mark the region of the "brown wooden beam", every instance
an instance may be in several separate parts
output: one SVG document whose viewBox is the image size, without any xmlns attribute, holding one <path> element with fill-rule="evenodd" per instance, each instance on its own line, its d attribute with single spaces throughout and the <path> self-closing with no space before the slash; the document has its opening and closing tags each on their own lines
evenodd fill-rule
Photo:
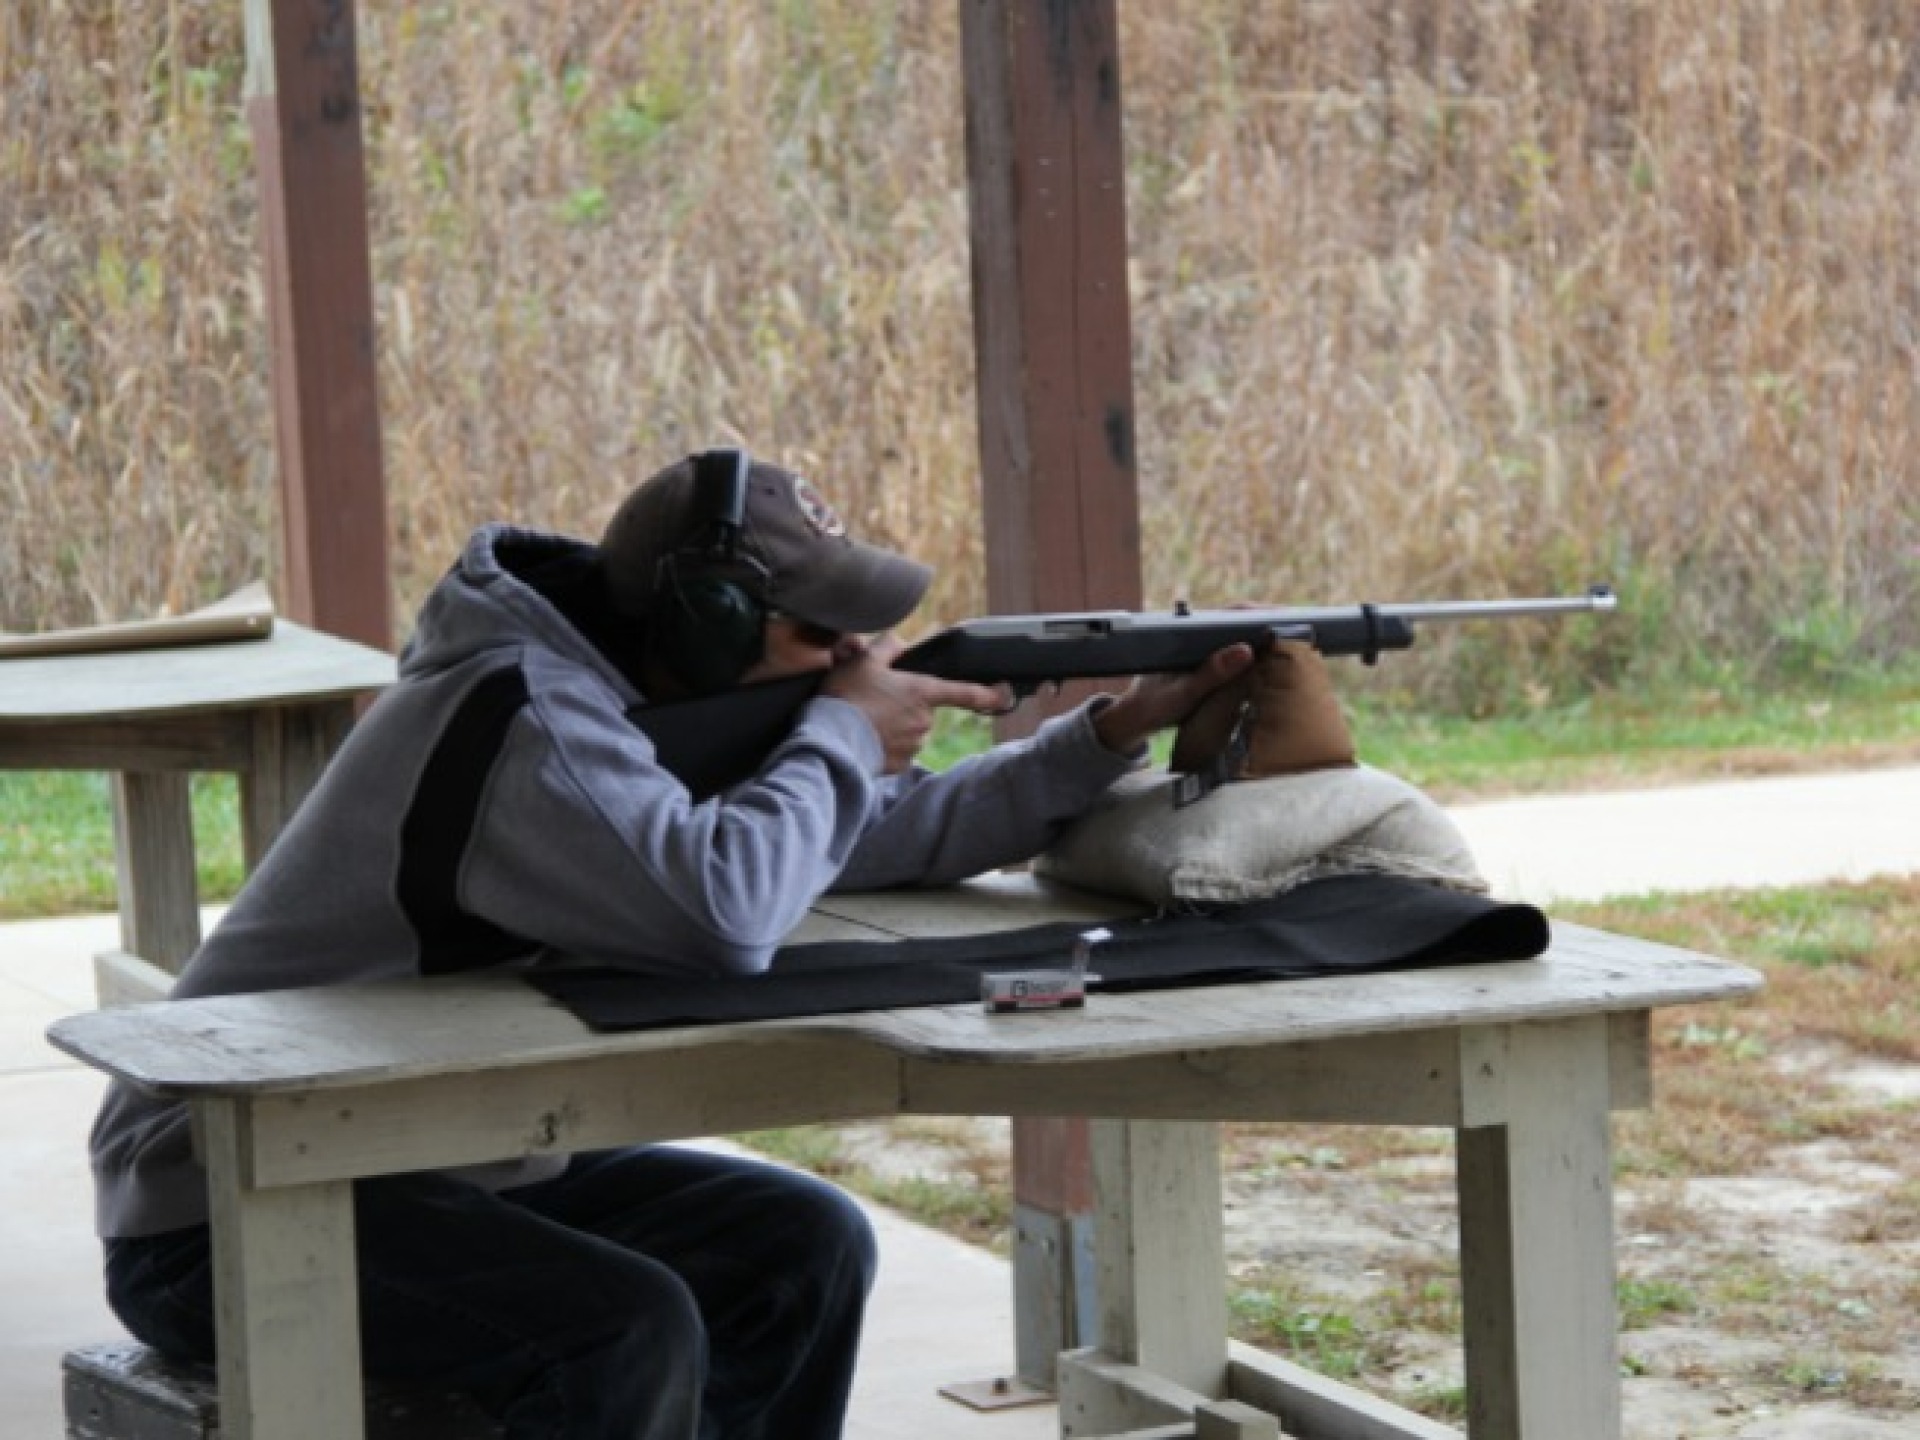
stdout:
<svg viewBox="0 0 1920 1440">
<path fill-rule="evenodd" d="M 980 449 L 989 607 L 997 613 L 1138 607 L 1142 591 L 1117 20 L 1113 0 L 962 0 L 962 38 Z M 1083 1119 L 1018 1118 L 1014 1122 L 1016 1368 L 1023 1382 L 1050 1387 L 1059 1350 L 1095 1343 L 1089 1249 L 1081 1243 L 1092 1219 L 1089 1124 Z M 1031 701 L 998 729 L 1003 738 L 1031 730 L 1041 718 L 1081 699 L 1089 687 L 1076 685 L 1048 702 Z"/>
<path fill-rule="evenodd" d="M 964 0 L 962 25 L 978 402 L 989 603 L 1000 612 L 1139 605 L 1141 580 L 1117 21 L 1112 0 Z"/>
<path fill-rule="evenodd" d="M 281 496 L 285 608 L 303 624 L 390 651 L 394 644 L 384 481 L 376 381 L 377 359 L 353 0 L 246 0 L 247 112 L 255 146 L 268 314 L 270 363 Z"/>
</svg>

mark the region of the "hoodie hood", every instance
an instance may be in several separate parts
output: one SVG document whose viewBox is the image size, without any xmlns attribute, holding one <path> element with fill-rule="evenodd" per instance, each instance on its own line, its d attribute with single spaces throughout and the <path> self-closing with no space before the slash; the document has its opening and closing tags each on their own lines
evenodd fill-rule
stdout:
<svg viewBox="0 0 1920 1440">
<path fill-rule="evenodd" d="M 488 653 L 534 647 L 597 671 L 631 703 L 640 698 L 639 664 L 641 632 L 634 622 L 616 617 L 607 601 L 595 546 L 578 539 L 495 523 L 474 531 L 456 563 L 430 592 L 399 660 L 402 677 L 416 677 L 452 668 Z"/>
</svg>

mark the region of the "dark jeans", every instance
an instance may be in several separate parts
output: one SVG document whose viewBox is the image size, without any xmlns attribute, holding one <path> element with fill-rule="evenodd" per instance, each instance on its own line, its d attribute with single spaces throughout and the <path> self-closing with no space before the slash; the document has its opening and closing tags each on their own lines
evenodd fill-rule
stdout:
<svg viewBox="0 0 1920 1440">
<path fill-rule="evenodd" d="M 520 1440 L 826 1440 L 840 1436 L 876 1254 L 867 1219 L 845 1195 L 819 1180 L 762 1163 L 680 1149 L 650 1148 L 576 1156 L 562 1177 L 498 1194 L 436 1174 L 391 1177 L 355 1183 L 363 1365 L 373 1378 L 443 1383 L 472 1392 Z M 201 1228 L 107 1243 L 107 1299 L 134 1336 L 171 1358 L 211 1364 L 215 1347 L 209 1231 Z"/>
</svg>

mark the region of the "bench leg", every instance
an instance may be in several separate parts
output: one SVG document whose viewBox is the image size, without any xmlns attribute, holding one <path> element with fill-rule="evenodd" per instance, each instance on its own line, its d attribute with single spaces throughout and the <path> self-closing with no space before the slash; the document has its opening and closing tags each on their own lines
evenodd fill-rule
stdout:
<svg viewBox="0 0 1920 1440">
<path fill-rule="evenodd" d="M 1097 1272 L 1100 1348 L 1108 1357 L 1137 1365 L 1204 1397 L 1222 1396 L 1227 1368 L 1225 1259 L 1218 1127 L 1213 1123 L 1095 1120 L 1090 1128 L 1096 1211 L 1094 1239 Z"/>
<path fill-rule="evenodd" d="M 1619 1440 L 1621 1432 L 1610 1137 L 1608 1024 L 1600 1017 L 1477 1029 L 1463 1036 L 1464 1127 L 1458 1132 L 1460 1227 L 1469 1430 L 1476 1440 Z"/>
<path fill-rule="evenodd" d="M 170 771 L 114 774 L 112 788 L 121 949 L 175 976 L 201 941 L 189 775 Z"/>
<path fill-rule="evenodd" d="M 1227 1369 L 1225 1272 L 1218 1128 L 1213 1123 L 1095 1120 L 1090 1126 L 1095 1211 L 1094 1242 L 1100 1346 L 1062 1356 L 1057 1370 L 1061 1435 L 1074 1438 L 1119 1435 L 1169 1423 L 1189 1424 L 1195 1404 L 1223 1398 Z"/>
<path fill-rule="evenodd" d="M 268 1190 L 247 1188 L 241 1115 L 245 1101 L 198 1101 L 195 1106 L 198 1142 L 208 1171 L 212 1207 L 218 1368 L 223 1440 L 364 1440 L 351 1182 Z"/>
</svg>

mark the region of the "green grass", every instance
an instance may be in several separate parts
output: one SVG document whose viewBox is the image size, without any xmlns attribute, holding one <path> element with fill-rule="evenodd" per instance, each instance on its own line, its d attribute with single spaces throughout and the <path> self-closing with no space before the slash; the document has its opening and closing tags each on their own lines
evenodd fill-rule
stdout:
<svg viewBox="0 0 1920 1440">
<path fill-rule="evenodd" d="M 1447 798 L 1566 789 L 1581 789 L 1920 760 L 1920 677 L 1904 676 L 1856 686 L 1845 694 L 1743 694 L 1691 689 L 1656 697 L 1601 695 L 1577 706 L 1483 719 L 1438 715 L 1409 707 L 1362 702 L 1350 707 L 1350 723 L 1362 758 Z"/>
<path fill-rule="evenodd" d="M 1262 1276 L 1264 1283 L 1237 1287 L 1228 1298 L 1231 1326 L 1235 1337 L 1277 1351 L 1334 1380 L 1351 1381 L 1384 1360 L 1386 1343 L 1383 1329 L 1285 1276 Z"/>
<path fill-rule="evenodd" d="M 1655 1279 L 1645 1279 L 1628 1276 L 1618 1281 L 1618 1301 L 1621 1328 L 1629 1330 L 1649 1328 L 1672 1316 L 1690 1313 L 1698 1308 L 1696 1299 L 1687 1287 L 1670 1281 Z"/>
<path fill-rule="evenodd" d="M 84 772 L 9 772 L 0 778 L 0 918 L 20 918 L 113 910 L 116 904 L 112 813 L 108 780 L 104 775 Z M 231 775 L 194 776 L 191 793 L 201 894 L 207 901 L 229 898 L 242 876 L 236 785 Z"/>
</svg>

